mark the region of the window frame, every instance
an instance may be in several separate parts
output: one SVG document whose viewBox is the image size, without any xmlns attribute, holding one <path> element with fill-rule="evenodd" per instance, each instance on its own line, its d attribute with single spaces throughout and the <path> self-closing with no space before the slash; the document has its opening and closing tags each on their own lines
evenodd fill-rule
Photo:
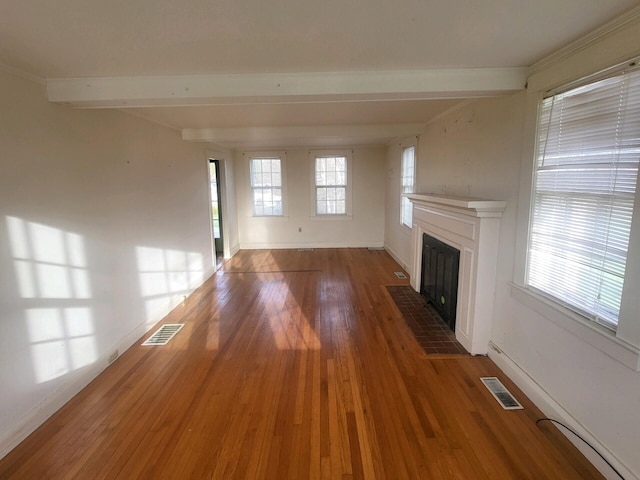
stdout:
<svg viewBox="0 0 640 480">
<path fill-rule="evenodd" d="M 619 311 L 625 281 L 623 273 L 621 282 L 619 303 L 607 304 L 605 299 L 615 283 L 604 282 L 603 300 L 600 300 L 601 289 L 589 297 L 584 284 L 577 292 L 573 289 L 556 294 L 553 287 L 556 283 L 550 274 L 540 277 L 541 273 L 551 268 L 548 263 L 535 257 L 546 255 L 568 263 L 563 271 L 572 272 L 579 282 L 592 281 L 602 285 L 604 277 L 616 277 L 606 273 L 604 262 L 609 262 L 609 232 L 616 232 L 622 225 L 612 219 L 612 212 L 606 221 L 592 209 L 617 211 L 615 205 L 628 195 L 609 186 L 606 190 L 595 181 L 595 175 L 613 176 L 616 186 L 619 171 L 624 172 L 625 167 L 618 160 L 625 150 L 624 146 L 612 147 L 618 136 L 603 141 L 593 137 L 594 121 L 599 128 L 603 125 L 597 118 L 602 114 L 587 111 L 572 98 L 583 101 L 599 82 L 596 98 L 609 90 L 605 82 L 619 78 L 612 93 L 607 93 L 608 110 L 620 113 L 619 94 L 623 77 L 628 74 L 629 69 L 622 69 L 600 78 L 591 78 L 546 93 L 541 100 L 538 112 L 537 131 L 547 132 L 544 141 L 538 133 L 531 197 L 525 287 L 545 296 L 592 321 L 612 330 L 617 330 Z M 557 217 L 568 209 L 577 211 L 569 216 L 581 215 L 581 222 L 592 222 L 605 232 L 602 247 L 594 240 L 590 241 L 596 251 L 603 255 L 603 263 L 599 268 L 592 264 L 594 254 L 584 250 L 586 240 L 564 228 L 559 232 L 550 231 L 548 220 L 555 225 L 562 223 Z M 580 132 L 585 140 L 576 141 L 564 140 L 562 149 L 553 154 L 554 150 L 547 152 L 547 146 L 555 144 L 557 138 L 567 138 L 575 124 L 576 114 L 579 121 Z M 590 153 L 597 147 L 598 157 L 603 156 L 602 166 L 583 154 L 585 146 Z M 562 202 L 560 211 L 541 213 L 536 207 L 544 208 L 551 201 L 555 204 Z M 565 128 L 549 137 L 552 118 Z M 571 113 L 569 117 L 563 116 L 565 102 Z M 585 256 L 584 260 L 567 260 L 575 255 Z M 588 96 L 590 110 L 595 100 L 594 96 Z M 623 266 L 618 268 L 625 270 L 628 251 L 627 247 Z M 638 78 L 640 69 L 633 67 L 634 76 Z M 632 177 L 636 182 L 634 196 L 637 192 L 637 172 Z M 580 264 L 593 266 L 582 268 L 582 273 L 578 269 Z M 560 105 L 555 108 L 556 98 Z M 581 187 L 576 189 L 576 180 Z M 562 290 L 564 285 L 555 285 Z M 548 118 L 542 116 L 546 110 Z M 543 270 L 536 275 L 536 269 Z M 588 301 L 594 305 L 584 305 Z M 549 253 L 558 249 L 558 253 Z"/>
<path fill-rule="evenodd" d="M 400 159 L 400 225 L 411 230 L 412 228 L 413 218 L 412 214 L 413 205 L 406 195 L 415 193 L 417 182 L 417 138 L 399 144 L 401 148 Z M 406 178 L 405 173 L 405 152 L 413 147 L 413 169 L 412 184 L 409 191 L 405 189 L 404 179 Z M 405 208 L 409 208 L 410 225 L 404 222 L 405 218 Z"/>
<path fill-rule="evenodd" d="M 557 69 L 550 69 L 530 75 L 526 94 L 524 135 L 521 162 L 520 185 L 518 191 L 518 211 L 515 236 L 515 260 L 510 290 L 511 298 L 533 313 L 537 314 L 634 371 L 640 371 L 640 324 L 637 320 L 637 313 L 640 309 L 640 298 L 631 287 L 640 283 L 640 213 L 640 188 L 636 189 L 634 209 L 625 277 L 618 327 L 615 331 L 594 322 L 559 303 L 526 287 L 529 236 L 534 192 L 533 185 L 537 148 L 539 108 L 545 93 L 596 80 L 626 66 L 638 62 L 639 58 L 627 57 L 630 59 L 614 65 L 605 63 L 585 65 L 581 73 L 570 76 Z"/>
<path fill-rule="evenodd" d="M 353 152 L 350 150 L 315 150 L 309 152 L 310 180 L 310 210 L 312 219 L 321 220 L 343 220 L 352 218 L 352 178 L 353 174 L 352 163 L 352 158 Z M 346 179 L 346 184 L 316 185 L 316 158 L 330 158 L 332 157 L 345 157 Z M 345 213 L 318 213 L 317 208 L 317 194 L 318 188 L 333 187 L 345 188 Z"/>
<path fill-rule="evenodd" d="M 251 212 L 251 216 L 258 218 L 281 218 L 287 216 L 286 177 L 286 152 L 277 152 L 268 151 L 264 152 L 253 152 L 246 154 L 248 162 L 247 163 L 249 181 Z M 253 160 L 278 160 L 280 163 L 280 182 L 281 212 L 276 214 L 271 214 L 257 213 L 256 208 L 256 190 L 263 190 L 278 188 L 278 187 L 254 186 L 253 169 Z"/>
</svg>

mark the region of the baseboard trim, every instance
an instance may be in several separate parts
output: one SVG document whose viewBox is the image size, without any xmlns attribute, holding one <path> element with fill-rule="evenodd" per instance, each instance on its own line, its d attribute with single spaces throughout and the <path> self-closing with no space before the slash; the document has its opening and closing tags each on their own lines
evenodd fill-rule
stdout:
<svg viewBox="0 0 640 480">
<path fill-rule="evenodd" d="M 580 435 L 595 448 L 628 480 L 640 480 L 631 470 L 577 420 L 567 411 L 522 368 L 498 346 L 490 341 L 488 356 L 533 402 L 546 416 L 560 421 L 571 428 Z M 560 427 L 559 429 L 607 479 L 620 479 L 603 460 L 579 439 Z"/>
<path fill-rule="evenodd" d="M 109 366 L 109 354 L 116 350 L 123 352 L 132 346 L 148 330 L 142 322 L 115 345 L 108 349 L 107 353 L 90 365 L 75 371 L 69 376 L 68 380 L 50 395 L 45 398 L 16 424 L 14 428 L 0 439 L 0 459 L 5 456 L 84 388 Z"/>
<path fill-rule="evenodd" d="M 241 250 L 240 245 L 241 244 L 234 244 L 230 249 L 230 256 L 227 258 L 231 258 L 234 256 Z"/>
<path fill-rule="evenodd" d="M 390 247 L 386 244 L 383 247 L 391 257 L 408 273 L 409 273 L 409 264 L 403 259 Z"/>
<path fill-rule="evenodd" d="M 341 242 L 329 242 L 327 243 L 249 243 L 240 245 L 240 249 L 244 250 L 277 249 L 315 248 L 319 249 L 326 248 L 379 248 L 384 247 L 383 242 L 361 242 L 357 243 Z"/>
<path fill-rule="evenodd" d="M 0 436 L 0 459 L 5 456 L 76 395 L 108 367 L 110 354 L 116 350 L 122 354 L 138 341 L 144 334 L 152 329 L 159 323 L 174 309 L 183 302 L 178 300 L 175 305 L 171 306 L 165 314 L 160 316 L 156 322 L 148 324 L 142 321 L 115 344 L 108 348 L 105 353 L 92 364 L 70 373 L 66 382 L 36 405 L 32 410 L 23 416 L 9 432 Z M 202 284 L 216 272 L 213 267 L 205 271 Z M 189 295 L 203 284 L 189 291 Z"/>
</svg>

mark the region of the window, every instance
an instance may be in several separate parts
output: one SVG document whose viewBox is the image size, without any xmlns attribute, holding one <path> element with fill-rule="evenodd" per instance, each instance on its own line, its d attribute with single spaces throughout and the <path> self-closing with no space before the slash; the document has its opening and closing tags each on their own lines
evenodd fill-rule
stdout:
<svg viewBox="0 0 640 480">
<path fill-rule="evenodd" d="M 283 214 L 281 158 L 251 158 L 250 163 L 250 169 L 251 185 L 253 192 L 253 211 L 255 216 L 282 216 Z"/>
<path fill-rule="evenodd" d="M 332 155 L 330 156 L 315 156 L 315 209 L 316 215 L 347 215 L 348 209 L 347 201 L 348 197 L 348 161 L 347 156 L 341 155 Z"/>
<path fill-rule="evenodd" d="M 407 227 L 412 228 L 412 203 L 405 195 L 409 193 L 414 193 L 415 181 L 415 146 L 412 145 L 404 148 L 402 153 L 401 168 L 401 223 Z"/>
<path fill-rule="evenodd" d="M 552 92 L 542 100 L 538 125 L 538 148 L 534 174 L 531 221 L 529 237 L 526 286 L 611 329 L 617 328 L 624 281 L 640 154 L 640 70 L 636 68 L 614 74 L 590 83 Z"/>
</svg>

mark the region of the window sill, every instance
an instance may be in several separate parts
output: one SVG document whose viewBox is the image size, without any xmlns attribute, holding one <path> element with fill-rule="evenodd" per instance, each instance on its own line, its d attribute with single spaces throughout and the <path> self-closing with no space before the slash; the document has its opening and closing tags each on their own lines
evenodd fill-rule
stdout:
<svg viewBox="0 0 640 480">
<path fill-rule="evenodd" d="M 250 218 L 259 219 L 265 219 L 282 222 L 287 222 L 289 221 L 289 217 L 285 215 L 251 215 Z"/>
<path fill-rule="evenodd" d="M 327 215 L 314 215 L 310 217 L 311 222 L 312 221 L 350 221 L 353 219 L 352 215 L 334 215 L 331 214 Z"/>
<path fill-rule="evenodd" d="M 635 346 L 616 337 L 614 332 L 589 320 L 557 303 L 522 286 L 511 282 L 511 296 L 520 303 L 530 308 L 553 323 L 578 337 L 603 353 L 635 371 L 640 371 L 640 349 Z"/>
</svg>

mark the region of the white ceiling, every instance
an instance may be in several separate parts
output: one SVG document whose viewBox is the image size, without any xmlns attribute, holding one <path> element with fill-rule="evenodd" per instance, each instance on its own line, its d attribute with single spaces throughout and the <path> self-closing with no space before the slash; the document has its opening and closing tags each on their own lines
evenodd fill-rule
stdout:
<svg viewBox="0 0 640 480">
<path fill-rule="evenodd" d="M 115 88 L 113 83 L 105 83 L 109 99 L 99 106 L 115 108 L 130 104 L 132 113 L 180 129 L 204 129 L 217 134 L 235 129 L 260 127 L 271 128 L 274 133 L 288 127 L 338 126 L 405 125 L 423 124 L 465 98 L 512 92 L 512 86 L 497 85 L 504 76 L 503 67 L 525 67 L 639 4 L 634 0 L 539 0 L 525 3 L 519 0 L 321 0 L 157 0 L 145 3 L 139 0 L 1 0 L 0 5 L 0 63 L 49 81 L 79 77 L 81 82 L 90 83 L 97 77 L 125 77 L 129 89 Z M 395 92 L 389 81 L 384 88 L 340 90 L 328 97 L 331 73 L 371 75 L 420 71 L 422 82 L 415 92 L 404 86 Z M 174 92 L 197 74 L 212 85 L 206 95 L 177 102 Z M 297 83 L 279 96 L 266 92 L 260 83 L 274 81 L 278 74 L 310 74 L 291 78 Z M 157 84 L 161 76 L 163 82 L 175 81 L 176 89 L 166 91 L 163 98 L 140 100 L 133 91 L 144 91 Z M 449 74 L 458 72 L 469 88 L 444 89 L 450 80 L 433 83 L 433 72 L 444 70 Z M 495 69 L 496 88 L 474 81 L 477 68 Z M 248 85 L 241 93 L 214 94 L 221 81 Z M 365 144 L 386 141 L 378 136 L 358 139 Z M 325 89 L 309 88 L 318 73 Z M 238 134 L 229 146 L 247 145 Z M 224 144 L 225 138 L 210 137 Z M 61 100 L 79 106 L 73 100 Z"/>
</svg>

